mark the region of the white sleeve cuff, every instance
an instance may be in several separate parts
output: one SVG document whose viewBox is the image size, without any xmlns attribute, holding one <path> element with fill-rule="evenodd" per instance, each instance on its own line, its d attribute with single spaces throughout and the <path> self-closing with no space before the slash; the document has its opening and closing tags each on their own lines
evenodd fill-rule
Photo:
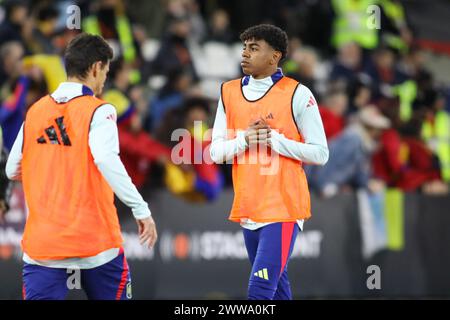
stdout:
<svg viewBox="0 0 450 320">
<path fill-rule="evenodd" d="M 246 140 L 245 137 L 245 131 L 240 131 L 239 129 L 236 134 L 237 138 L 238 150 L 240 151 L 246 149 L 248 145 Z"/>
<path fill-rule="evenodd" d="M 284 155 L 286 154 L 281 150 L 282 143 L 281 139 L 286 139 L 284 135 L 273 129 L 272 129 L 270 133 L 270 145 L 272 149 L 273 150 L 279 154 Z"/>
<path fill-rule="evenodd" d="M 134 209 L 133 207 L 132 211 L 134 218 L 139 220 L 143 219 L 148 218 L 151 216 L 151 212 L 147 204 L 146 204 Z"/>
</svg>

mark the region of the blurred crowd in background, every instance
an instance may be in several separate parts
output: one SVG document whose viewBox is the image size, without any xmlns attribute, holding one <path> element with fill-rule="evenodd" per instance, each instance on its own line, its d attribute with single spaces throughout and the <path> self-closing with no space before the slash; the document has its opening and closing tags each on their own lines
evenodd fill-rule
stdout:
<svg viewBox="0 0 450 320">
<path fill-rule="evenodd" d="M 63 53 L 66 46 L 79 31 L 102 35 L 114 48 L 114 56 L 102 98 L 117 107 L 121 157 L 134 183 L 140 188 L 164 187 L 188 201 L 205 202 L 215 200 L 223 188 L 231 186 L 231 165 L 214 165 L 209 162 L 176 165 L 171 157 L 172 148 L 184 143 L 191 152 L 177 155 L 194 159 L 195 153 L 207 151 L 221 83 L 242 76 L 240 65 L 242 46 L 238 34 L 250 26 L 259 23 L 272 23 L 284 29 L 290 38 L 289 55 L 281 64 L 284 74 L 297 80 L 312 90 L 319 106 L 330 150 L 329 162 L 323 167 L 305 165 L 311 190 L 325 197 L 361 188 L 375 192 L 387 187 L 395 187 L 405 191 L 432 194 L 447 194 L 450 180 L 450 83 L 439 82 L 427 68 L 424 49 L 416 41 L 416 31 L 401 0 L 316 0 L 312 1 L 276 0 L 156 0 L 42 1 L 2 0 L 0 4 L 0 116 L 2 155 L 2 167 L 22 124 L 27 108 L 45 94 L 52 92 L 65 77 Z M 367 27 L 368 7 L 377 3 L 381 29 Z M 0 211 L 7 207 L 7 183 L 3 168 L 0 173 Z M 70 5 L 77 5 L 80 9 L 80 30 L 67 28 L 68 21 L 77 23 Z M 172 139 L 172 132 L 181 127 L 192 133 L 180 141 Z M 199 126 L 194 127 L 194 121 L 201 121 Z"/>
</svg>

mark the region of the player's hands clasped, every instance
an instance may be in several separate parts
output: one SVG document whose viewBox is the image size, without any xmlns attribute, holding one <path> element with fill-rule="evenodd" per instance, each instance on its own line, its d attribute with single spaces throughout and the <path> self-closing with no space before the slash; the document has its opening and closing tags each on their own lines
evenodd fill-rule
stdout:
<svg viewBox="0 0 450 320">
<path fill-rule="evenodd" d="M 142 246 L 148 242 L 148 247 L 151 248 L 153 247 L 157 240 L 157 232 L 155 223 L 152 217 L 148 217 L 150 218 L 141 219 L 137 219 L 138 231 L 139 236 L 139 240 Z"/>
<path fill-rule="evenodd" d="M 248 145 L 261 144 L 268 144 L 270 140 L 271 130 L 269 126 L 265 121 L 265 120 L 261 118 L 250 124 L 245 133 L 245 139 Z"/>
</svg>

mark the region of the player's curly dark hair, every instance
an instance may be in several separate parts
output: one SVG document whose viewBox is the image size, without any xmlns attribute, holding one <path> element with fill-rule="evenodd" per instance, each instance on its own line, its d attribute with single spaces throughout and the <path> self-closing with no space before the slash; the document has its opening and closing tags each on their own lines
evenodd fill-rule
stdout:
<svg viewBox="0 0 450 320">
<path fill-rule="evenodd" d="M 287 53 L 288 45 L 288 37 L 285 31 L 280 28 L 273 25 L 267 24 L 261 24 L 250 27 L 240 34 L 240 41 L 244 42 L 251 39 L 258 40 L 264 40 L 274 49 L 281 52 L 282 54 L 281 60 L 286 57 Z"/>
</svg>

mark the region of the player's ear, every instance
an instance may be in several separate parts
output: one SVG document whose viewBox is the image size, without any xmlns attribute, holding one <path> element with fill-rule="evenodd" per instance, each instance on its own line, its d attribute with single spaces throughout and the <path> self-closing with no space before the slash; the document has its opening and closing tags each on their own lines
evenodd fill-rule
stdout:
<svg viewBox="0 0 450 320">
<path fill-rule="evenodd" d="M 278 51 L 274 50 L 272 56 L 272 58 L 270 62 L 271 65 L 278 65 L 278 64 L 281 59 L 281 55 L 282 55 L 280 51 Z"/>
<path fill-rule="evenodd" d="M 94 63 L 92 67 L 93 69 L 93 76 L 96 77 L 100 72 L 101 67 L 102 69 L 102 62 L 100 61 L 98 61 Z"/>
<path fill-rule="evenodd" d="M 97 75 L 97 71 L 96 67 L 97 69 L 96 64 L 97 64 L 96 62 L 92 64 L 90 68 L 90 70 L 92 70 L 93 77 L 95 78 Z"/>
</svg>

